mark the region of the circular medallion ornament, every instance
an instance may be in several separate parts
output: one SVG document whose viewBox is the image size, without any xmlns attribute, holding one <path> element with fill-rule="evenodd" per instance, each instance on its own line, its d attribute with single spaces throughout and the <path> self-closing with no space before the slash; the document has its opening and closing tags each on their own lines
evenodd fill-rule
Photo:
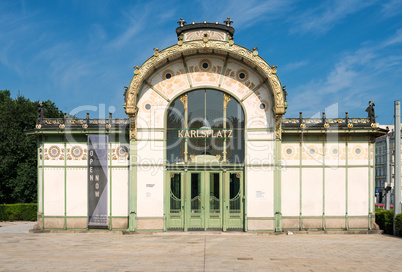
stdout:
<svg viewBox="0 0 402 272">
<path fill-rule="evenodd" d="M 202 59 L 199 64 L 200 69 L 205 72 L 210 70 L 212 66 L 211 62 L 207 59 Z"/>
<path fill-rule="evenodd" d="M 79 146 L 75 146 L 73 147 L 72 147 L 71 151 L 71 155 L 76 159 L 80 158 L 83 154 L 83 149 Z"/>
<path fill-rule="evenodd" d="M 241 70 L 237 71 L 236 78 L 238 81 L 243 82 L 247 81 L 247 80 L 249 76 L 247 71 L 243 69 L 239 69 Z"/>
<path fill-rule="evenodd" d="M 355 150 L 355 154 L 358 155 L 360 155 L 362 152 L 361 148 L 357 147 Z"/>
<path fill-rule="evenodd" d="M 330 123 L 325 123 L 324 126 L 325 129 L 328 129 L 330 125 L 328 124 Z"/>
<path fill-rule="evenodd" d="M 174 72 L 172 70 L 168 69 L 169 70 L 165 70 L 162 74 L 163 81 L 164 80 L 172 80 L 174 76 Z"/>
<path fill-rule="evenodd" d="M 293 152 L 293 151 L 291 148 L 287 148 L 285 152 L 286 152 L 287 155 L 291 155 Z"/>
<path fill-rule="evenodd" d="M 305 127 L 306 129 L 306 125 L 302 123 L 301 125 L 300 123 L 300 128 L 304 129 Z"/>
<path fill-rule="evenodd" d="M 333 155 L 338 155 L 339 152 L 338 148 L 333 148 L 331 151 Z"/>
<path fill-rule="evenodd" d="M 55 158 L 59 157 L 59 156 L 61 152 L 60 148 L 57 146 L 51 146 L 49 149 L 49 153 L 50 157 Z"/>
<path fill-rule="evenodd" d="M 124 146 L 121 146 L 117 148 L 116 152 L 118 157 L 123 158 L 124 158 L 128 156 L 128 148 Z"/>
<path fill-rule="evenodd" d="M 349 127 L 347 128 L 351 128 L 349 129 L 353 128 L 353 124 L 351 123 L 350 122 L 347 126 Z"/>
</svg>

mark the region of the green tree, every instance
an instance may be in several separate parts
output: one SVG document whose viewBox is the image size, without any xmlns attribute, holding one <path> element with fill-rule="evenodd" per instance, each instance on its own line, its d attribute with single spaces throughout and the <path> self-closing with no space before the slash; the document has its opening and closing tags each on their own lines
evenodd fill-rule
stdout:
<svg viewBox="0 0 402 272">
<path fill-rule="evenodd" d="M 37 203 L 37 142 L 35 137 L 24 134 L 24 129 L 31 129 L 35 127 L 38 102 L 34 102 L 19 95 L 14 99 L 10 96 L 10 91 L 6 90 L 0 91 L 0 188 L 0 203 Z M 49 100 L 43 103 L 47 111 L 46 117 L 53 118 L 62 118 L 63 114 L 55 105 L 54 103 Z"/>
</svg>

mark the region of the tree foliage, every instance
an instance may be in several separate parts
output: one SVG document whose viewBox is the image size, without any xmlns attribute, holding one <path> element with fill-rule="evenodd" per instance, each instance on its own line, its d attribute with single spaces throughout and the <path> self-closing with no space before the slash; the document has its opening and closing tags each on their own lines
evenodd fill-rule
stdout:
<svg viewBox="0 0 402 272">
<path fill-rule="evenodd" d="M 10 95 L 10 91 L 6 90 L 0 91 L 0 203 L 37 203 L 37 141 L 35 137 L 24 134 L 24 129 L 34 129 L 36 122 L 36 117 L 38 101 L 34 102 L 19 95 L 14 100 Z M 47 111 L 46 117 L 53 118 L 62 118 L 63 114 L 55 105 L 54 103 L 49 100 L 43 103 Z"/>
</svg>

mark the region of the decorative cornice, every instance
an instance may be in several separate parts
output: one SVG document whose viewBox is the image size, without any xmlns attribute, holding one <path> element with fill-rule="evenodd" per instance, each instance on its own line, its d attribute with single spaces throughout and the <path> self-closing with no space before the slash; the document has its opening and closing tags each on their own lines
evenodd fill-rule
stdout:
<svg viewBox="0 0 402 272">
<path fill-rule="evenodd" d="M 151 57 L 138 68 L 135 70 L 135 74 L 126 93 L 125 99 L 126 101 L 126 113 L 130 116 L 134 113 L 137 102 L 138 93 L 146 78 L 160 65 L 168 60 L 180 58 L 189 51 L 199 50 L 198 52 L 215 54 L 217 51 L 223 53 L 229 53 L 229 55 L 235 55 L 241 59 L 245 59 L 254 64 L 256 69 L 267 79 L 275 101 L 275 105 L 273 109 L 275 114 L 282 116 L 285 112 L 283 91 L 279 79 L 276 74 L 276 69 L 272 68 L 264 59 L 257 55 L 252 51 L 238 45 L 222 41 L 210 41 L 206 42 L 202 41 L 193 41 L 183 43 L 180 45 L 175 45 L 158 52 L 158 54 Z"/>
</svg>

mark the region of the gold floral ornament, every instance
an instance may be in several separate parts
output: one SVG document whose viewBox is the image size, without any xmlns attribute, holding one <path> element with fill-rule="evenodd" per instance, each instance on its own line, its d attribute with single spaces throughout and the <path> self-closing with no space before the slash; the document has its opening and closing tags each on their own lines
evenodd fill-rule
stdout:
<svg viewBox="0 0 402 272">
<path fill-rule="evenodd" d="M 328 129 L 330 127 L 329 123 L 325 123 L 324 126 L 325 129 Z"/>
<path fill-rule="evenodd" d="M 71 154 L 74 159 L 79 159 L 83 154 L 83 149 L 79 146 L 73 146 L 71 149 Z"/>
<path fill-rule="evenodd" d="M 174 178 L 175 174 L 174 173 L 170 173 L 170 178 Z"/>
<path fill-rule="evenodd" d="M 305 129 L 306 127 L 306 125 L 302 123 L 301 125 L 300 123 L 300 128 Z"/>
<path fill-rule="evenodd" d="M 122 158 L 127 158 L 128 156 L 128 148 L 125 146 L 120 146 L 116 149 L 116 153 L 117 157 Z"/>
<path fill-rule="evenodd" d="M 351 123 L 350 123 L 347 125 L 349 129 L 353 128 L 353 124 Z"/>
<path fill-rule="evenodd" d="M 61 149 L 57 146 L 52 146 L 49 149 L 49 153 L 48 151 L 50 158 L 51 156 L 54 160 L 55 159 L 60 156 L 61 152 Z"/>
</svg>

